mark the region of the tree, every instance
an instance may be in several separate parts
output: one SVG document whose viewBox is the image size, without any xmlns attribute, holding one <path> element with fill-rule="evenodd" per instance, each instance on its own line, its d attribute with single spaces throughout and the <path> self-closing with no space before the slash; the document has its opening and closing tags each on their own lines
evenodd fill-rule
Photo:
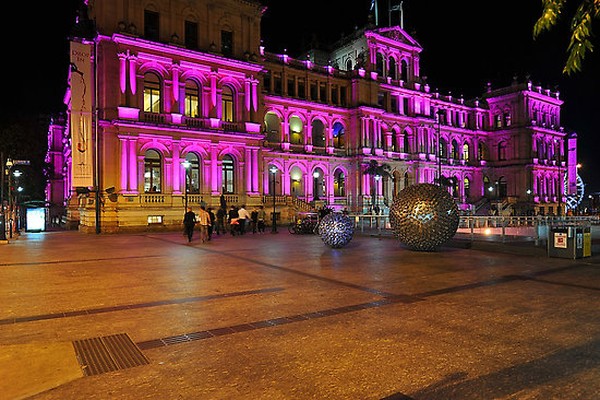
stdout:
<svg viewBox="0 0 600 400">
<path fill-rule="evenodd" d="M 569 28 L 571 35 L 567 51 L 568 57 L 562 73 L 569 74 L 581 71 L 582 67 L 582 63 L 588 51 L 593 52 L 593 45 L 591 41 L 592 35 L 592 25 L 593 19 L 600 19 L 600 0 L 581 0 L 570 21 Z M 534 39 L 538 38 L 543 32 L 548 31 L 555 26 L 564 12 L 566 4 L 568 0 L 542 0 L 543 4 L 543 10 L 541 15 L 534 25 L 533 33 Z"/>
<path fill-rule="evenodd" d="M 379 164 L 377 160 L 370 160 L 368 164 L 363 173 L 371 177 L 371 197 L 372 201 L 371 206 L 374 210 L 376 205 L 375 202 L 375 194 L 376 185 L 375 180 L 378 176 L 382 178 L 388 178 L 392 177 L 390 172 L 391 168 L 389 164 Z"/>
</svg>

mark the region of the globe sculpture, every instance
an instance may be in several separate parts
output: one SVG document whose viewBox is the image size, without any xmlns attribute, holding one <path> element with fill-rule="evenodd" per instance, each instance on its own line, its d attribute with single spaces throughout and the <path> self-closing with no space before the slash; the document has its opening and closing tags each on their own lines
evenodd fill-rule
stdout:
<svg viewBox="0 0 600 400">
<path fill-rule="evenodd" d="M 458 208 L 454 200 L 445 188 L 433 184 L 423 183 L 406 187 L 398 195 L 390 208 L 389 217 L 391 226 L 397 239 L 411 249 L 419 251 L 433 251 L 453 237 L 458 228 L 459 222 Z"/>
<path fill-rule="evenodd" d="M 331 212 L 324 216 L 318 226 L 318 234 L 320 235 L 323 242 L 333 248 L 340 248 L 348 244 L 352 239 L 354 232 L 354 226 L 352 220 L 347 216 L 338 212 Z"/>
</svg>

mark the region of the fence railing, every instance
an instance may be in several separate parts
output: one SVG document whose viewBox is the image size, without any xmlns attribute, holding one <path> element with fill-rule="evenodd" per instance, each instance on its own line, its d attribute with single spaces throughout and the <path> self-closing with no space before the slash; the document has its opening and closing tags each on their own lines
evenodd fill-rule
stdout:
<svg viewBox="0 0 600 400">
<path fill-rule="evenodd" d="M 600 224 L 599 216 L 461 216 L 457 233 L 470 236 L 471 240 L 479 240 L 483 238 L 496 237 L 503 241 L 518 239 L 525 240 L 532 240 L 537 242 L 545 242 L 549 226 L 587 226 Z M 389 219 L 389 215 L 363 214 L 352 214 L 348 216 L 354 221 L 355 232 L 385 235 L 394 235 Z"/>
</svg>

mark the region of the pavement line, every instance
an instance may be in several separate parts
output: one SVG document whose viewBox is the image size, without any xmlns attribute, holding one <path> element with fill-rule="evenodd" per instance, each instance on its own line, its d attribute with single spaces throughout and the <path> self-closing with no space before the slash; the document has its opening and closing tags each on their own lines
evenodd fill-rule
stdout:
<svg viewBox="0 0 600 400">
<path fill-rule="evenodd" d="M 119 311 L 136 309 L 194 302 L 200 302 L 231 297 L 235 297 L 283 291 L 283 288 L 266 288 L 246 291 L 227 293 L 215 295 L 200 296 L 168 300 L 164 300 L 151 302 L 134 304 L 106 307 L 75 311 L 41 315 L 9 318 L 0 320 L 0 325 L 4 325 L 60 318 L 64 318 L 77 316 L 98 314 Z"/>
</svg>

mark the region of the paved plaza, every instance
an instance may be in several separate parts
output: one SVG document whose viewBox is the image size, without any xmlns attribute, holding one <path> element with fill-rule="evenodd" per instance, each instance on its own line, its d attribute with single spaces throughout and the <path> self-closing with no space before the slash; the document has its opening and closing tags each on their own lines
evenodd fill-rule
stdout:
<svg viewBox="0 0 600 400">
<path fill-rule="evenodd" d="M 292 235 L 280 228 L 279 234 L 219 236 L 202 245 L 197 238 L 190 244 L 180 232 L 111 235 L 70 232 L 26 233 L 0 248 L 0 396 L 4 399 L 66 400 L 75 399 L 253 399 L 465 400 L 474 399 L 600 399 L 600 255 L 594 245 L 592 257 L 573 259 L 547 257 L 545 250 L 532 245 L 474 244 L 454 240 L 433 253 L 409 251 L 392 238 L 357 235 L 343 249 L 330 249 L 317 235 Z"/>
</svg>

